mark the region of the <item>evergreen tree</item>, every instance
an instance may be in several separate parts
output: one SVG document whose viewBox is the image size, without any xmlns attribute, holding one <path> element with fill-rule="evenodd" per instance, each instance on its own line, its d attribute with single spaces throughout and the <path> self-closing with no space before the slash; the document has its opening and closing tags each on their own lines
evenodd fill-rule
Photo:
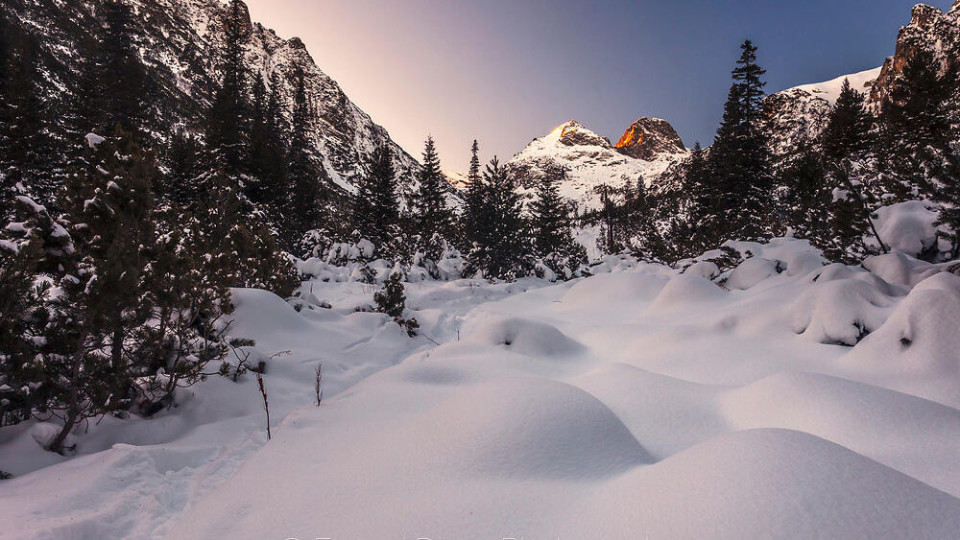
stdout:
<svg viewBox="0 0 960 540">
<path fill-rule="evenodd" d="M 829 209 L 833 201 L 833 190 L 828 183 L 826 166 L 821 156 L 808 144 L 802 144 L 802 153 L 782 172 L 781 179 L 787 192 L 783 198 L 785 210 L 786 224 L 793 230 L 794 236 L 810 240 L 816 246 L 827 249 L 831 237 Z"/>
<path fill-rule="evenodd" d="M 54 149 L 54 142 L 50 135 L 48 109 L 41 92 L 40 83 L 43 77 L 39 62 L 40 47 L 36 37 L 24 31 L 7 32 L 9 55 L 6 61 L 7 76 L 4 82 L 5 92 L 0 106 L 5 110 L 0 127 L 0 200 L 3 206 L 0 224 L 10 220 L 12 209 L 10 202 L 14 195 L 23 194 L 32 196 L 45 205 L 52 205 L 57 183 L 52 174 L 58 154 Z"/>
<path fill-rule="evenodd" d="M 757 64 L 757 48 L 748 40 L 741 47 L 742 53 L 732 74 L 734 81 L 725 106 L 723 119 L 710 154 L 710 166 L 714 180 L 718 185 L 720 216 L 720 237 L 755 240 L 771 236 L 770 218 L 773 183 L 768 152 L 768 142 L 762 126 L 762 104 L 764 83 L 761 77 L 766 73 Z"/>
<path fill-rule="evenodd" d="M 836 104 L 829 115 L 827 125 L 820 138 L 825 160 L 822 164 L 825 181 L 819 188 L 830 193 L 829 197 L 824 194 L 814 195 L 808 204 L 825 204 L 827 209 L 809 208 L 805 211 L 811 219 L 821 220 L 829 226 L 811 231 L 813 243 L 821 248 L 829 259 L 849 263 L 856 263 L 869 254 L 864 238 L 876 234 L 872 226 L 871 209 L 880 201 L 872 186 L 874 174 L 867 165 L 867 159 L 876 142 L 871 129 L 872 118 L 866 107 L 865 95 L 851 88 L 849 81 L 845 81 Z"/>
<path fill-rule="evenodd" d="M 249 108 L 246 98 L 248 71 L 244 57 L 244 43 L 246 39 L 246 24 L 243 8 L 239 0 L 231 0 L 225 23 L 225 46 L 222 52 L 220 85 L 209 113 L 206 141 L 208 146 L 214 153 L 217 162 L 228 175 L 237 177 L 246 170 L 246 161 L 249 154 Z"/>
<path fill-rule="evenodd" d="M 927 198 L 941 204 L 939 224 L 947 229 L 940 234 L 951 245 L 947 257 L 954 259 L 960 256 L 960 174 L 960 158 L 954 144 L 958 137 L 957 128 L 947 112 L 954 96 L 951 89 L 956 87 L 956 72 L 951 70 L 941 74 L 942 66 L 926 48 L 920 48 L 909 60 L 904 68 L 899 84 L 895 85 L 882 109 L 885 154 L 883 182 L 886 189 L 897 200 L 919 197 Z"/>
<path fill-rule="evenodd" d="M 559 175 L 547 174 L 539 181 L 536 191 L 536 199 L 531 203 L 530 207 L 532 218 L 531 222 L 537 255 L 543 257 L 558 253 L 564 249 L 571 239 L 570 230 L 571 226 L 568 209 L 559 193 L 558 183 L 563 182 L 566 176 L 566 171 L 561 169 Z"/>
<path fill-rule="evenodd" d="M 888 100 L 883 103 L 881 112 L 884 124 L 885 165 L 884 184 L 887 191 L 898 201 L 920 196 L 928 196 L 934 192 L 939 179 L 955 175 L 956 159 L 951 144 L 955 137 L 945 106 L 950 96 L 950 86 L 946 77 L 940 74 L 941 66 L 927 48 L 919 48 L 904 67 L 901 78 L 892 89 Z"/>
<path fill-rule="evenodd" d="M 279 74 L 275 73 L 270 76 L 270 86 L 268 90 L 262 74 L 258 74 L 254 77 L 253 92 L 253 113 L 250 138 L 250 164 L 253 177 L 248 180 L 245 186 L 245 193 L 251 201 L 275 210 L 288 194 L 285 135 Z"/>
<path fill-rule="evenodd" d="M 447 206 L 445 196 L 448 191 L 448 187 L 441 169 L 440 161 L 432 137 L 428 137 L 425 144 L 422 167 L 418 175 L 419 185 L 414 200 L 415 224 L 419 235 L 428 241 L 436 235 L 442 236 L 449 233 L 452 222 L 451 212 Z"/>
<path fill-rule="evenodd" d="M 691 248 L 681 251 L 692 254 L 702 252 L 720 244 L 721 240 L 722 218 L 722 212 L 721 203 L 722 195 L 719 189 L 719 184 L 713 181 L 710 165 L 705 152 L 698 141 L 683 170 L 683 185 L 689 199 L 687 221 L 690 226 L 691 235 L 688 239 Z"/>
<path fill-rule="evenodd" d="M 118 125 L 137 140 L 141 140 L 144 122 L 146 118 L 145 108 L 150 92 L 145 70 L 137 54 L 132 31 L 134 18 L 131 7 L 123 0 L 108 0 L 100 5 L 101 17 L 104 22 L 102 35 L 99 47 L 99 89 L 104 101 L 103 117 L 98 127 L 108 133 Z"/>
<path fill-rule="evenodd" d="M 358 184 L 358 193 L 354 200 L 353 217 L 355 229 L 364 237 L 374 241 L 381 249 L 398 232 L 395 228 L 399 221 L 399 204 L 396 193 L 397 189 L 396 174 L 393 163 L 393 154 L 388 146 L 385 144 L 377 148 L 373 155 L 369 173 L 361 178 Z"/>
<path fill-rule="evenodd" d="M 489 244 L 489 211 L 486 204 L 488 199 L 486 186 L 481 175 L 479 155 L 479 143 L 475 140 L 471 149 L 472 155 L 469 170 L 465 196 L 465 202 L 462 221 L 464 230 L 464 237 L 470 245 L 484 245 Z"/>
<path fill-rule="evenodd" d="M 586 259 L 586 252 L 572 236 L 572 222 L 569 208 L 560 195 L 558 184 L 564 181 L 566 173 L 562 168 L 558 177 L 548 173 L 537 186 L 537 198 L 531 205 L 531 227 L 534 238 L 534 251 L 552 271 L 561 273 L 567 278 L 573 277 L 575 271 Z"/>
<path fill-rule="evenodd" d="M 63 420 L 63 427 L 48 449 L 63 454 L 67 436 L 81 420 L 127 406 L 139 347 L 135 337 L 136 330 L 150 318 L 152 306 L 142 284 L 150 259 L 147 249 L 155 243 L 151 183 L 158 174 L 152 155 L 141 151 L 127 134 L 120 132 L 113 141 L 88 139 L 87 157 L 71 176 L 64 195 L 63 207 L 67 210 L 66 223 L 75 244 L 74 267 L 58 280 L 63 293 L 49 301 L 50 320 L 47 337 L 50 345 L 42 356 L 48 407 Z"/>
<path fill-rule="evenodd" d="M 203 169 L 203 146 L 196 136 L 181 130 L 173 131 L 166 149 L 165 164 L 166 172 L 157 186 L 157 195 L 166 201 L 187 210 L 198 198 L 197 179 L 201 176 Z"/>
<path fill-rule="evenodd" d="M 393 318 L 396 323 L 406 330 L 410 337 L 415 336 L 420 324 L 413 318 L 408 319 L 404 317 L 406 309 L 406 299 L 403 281 L 404 277 L 399 268 L 395 268 L 391 273 L 389 277 L 384 284 L 384 289 L 374 294 L 374 298 L 378 312 L 383 313 Z"/>
<path fill-rule="evenodd" d="M 318 169 L 314 163 L 314 151 L 310 131 L 311 108 L 306 89 L 305 73 L 299 67 L 294 75 L 294 107 L 292 115 L 289 149 L 287 158 L 289 191 L 286 195 L 285 206 L 287 210 L 285 217 L 291 245 L 300 239 L 309 230 L 320 228 L 322 224 L 320 178 Z"/>
<path fill-rule="evenodd" d="M 484 178 L 486 197 L 484 213 L 489 221 L 489 234 L 484 235 L 481 241 L 476 243 L 468 258 L 467 273 L 483 272 L 486 277 L 493 279 L 512 279 L 528 274 L 532 266 L 532 257 L 527 224 L 522 215 L 523 210 L 522 197 L 517 191 L 513 177 L 499 162 L 496 156 L 485 169 Z"/>
</svg>

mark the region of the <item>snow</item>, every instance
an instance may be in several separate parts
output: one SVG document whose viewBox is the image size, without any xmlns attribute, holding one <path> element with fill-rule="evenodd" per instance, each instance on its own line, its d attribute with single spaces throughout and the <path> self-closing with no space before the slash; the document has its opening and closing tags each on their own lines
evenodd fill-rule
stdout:
<svg viewBox="0 0 960 540">
<path fill-rule="evenodd" d="M 88 145 L 91 149 L 95 149 L 107 139 L 101 136 L 94 133 L 88 133 L 85 137 Z"/>
<path fill-rule="evenodd" d="M 768 244 L 733 242 L 728 246 L 750 257 L 722 275 L 709 253 L 679 270 L 616 256 L 596 264 L 593 277 L 557 284 L 530 278 L 509 285 L 478 280 L 422 281 L 407 284 L 408 306 L 424 332 L 413 340 L 386 316 L 356 310 L 371 305 L 376 285 L 311 278 L 294 305 L 260 290 L 234 290 L 237 311 L 230 335 L 257 341 L 247 352 L 265 360 L 274 440 L 266 441 L 262 404 L 255 380 L 214 377 L 178 395 L 178 407 L 149 419 L 106 419 L 73 436 L 78 455 L 68 459 L 37 450 L 53 426 L 35 423 L 0 429 L 0 468 L 16 476 L 0 483 L 0 536 L 7 538 L 593 538 L 947 539 L 960 527 L 960 313 L 960 278 L 945 265 L 922 263 L 901 252 L 869 259 L 861 268 L 827 264 L 806 241 L 780 238 Z M 325 402 L 314 406 L 315 369 L 323 362 Z"/>
<path fill-rule="evenodd" d="M 938 213 L 937 206 L 923 201 L 909 201 L 883 207 L 877 210 L 877 226 L 880 237 L 888 248 L 914 257 L 918 256 L 926 250 L 937 244 L 937 228 L 934 224 L 938 221 Z"/>
<path fill-rule="evenodd" d="M 833 107 L 840 95 L 843 84 L 845 80 L 849 80 L 851 87 L 857 91 L 868 94 L 874 82 L 879 78 L 882 68 L 878 68 L 840 77 L 826 82 L 804 85 L 795 88 L 825 100 Z"/>
<path fill-rule="evenodd" d="M 634 183 L 641 181 L 648 185 L 663 174 L 668 168 L 686 157 L 689 153 L 665 154 L 650 162 L 636 159 L 622 154 L 613 147 L 608 139 L 597 134 L 575 121 L 569 121 L 557 127 L 545 136 L 536 139 L 506 163 L 507 167 L 527 173 L 534 177 L 549 171 L 555 171 L 562 167 L 566 176 L 565 181 L 558 186 L 561 196 L 577 203 L 581 211 L 595 210 L 601 207 L 600 196 L 595 192 L 595 188 L 606 185 L 616 189 L 622 188 L 628 181 Z M 567 135 L 578 143 L 569 145 L 562 139 Z M 584 240 L 584 244 L 589 250 L 594 244 Z M 533 195 L 532 186 L 527 186 L 527 194 Z"/>
</svg>

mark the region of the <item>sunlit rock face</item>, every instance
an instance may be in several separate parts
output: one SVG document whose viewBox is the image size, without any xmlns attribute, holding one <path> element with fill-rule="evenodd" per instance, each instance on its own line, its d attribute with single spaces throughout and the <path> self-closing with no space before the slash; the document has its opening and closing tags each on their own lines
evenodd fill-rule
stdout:
<svg viewBox="0 0 960 540">
<path fill-rule="evenodd" d="M 681 154 L 686 152 L 683 141 L 672 126 L 664 120 L 642 117 L 628 128 L 615 147 L 623 154 L 646 161 L 651 161 L 668 154 Z"/>
<path fill-rule="evenodd" d="M 943 71 L 960 68 L 960 2 L 956 2 L 951 10 L 946 13 L 937 8 L 927 5 L 918 5 L 913 8 L 911 22 L 900 29 L 895 54 L 886 60 L 871 94 L 871 100 L 875 103 L 881 103 L 886 100 L 901 78 L 905 65 L 921 50 L 929 50 L 940 64 Z"/>
</svg>

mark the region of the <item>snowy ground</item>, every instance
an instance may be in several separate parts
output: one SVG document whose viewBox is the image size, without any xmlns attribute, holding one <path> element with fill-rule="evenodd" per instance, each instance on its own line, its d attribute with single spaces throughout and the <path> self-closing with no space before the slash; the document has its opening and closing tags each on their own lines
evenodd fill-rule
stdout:
<svg viewBox="0 0 960 540">
<path fill-rule="evenodd" d="M 239 384 L 216 378 L 189 391 L 180 408 L 153 420 L 108 420 L 77 437 L 84 455 L 62 463 L 35 450 L 43 425 L 0 430 L 0 467 L 18 476 L 0 484 L 0 538 L 232 538 L 269 539 L 644 538 L 949 539 L 960 525 L 960 277 L 898 254 L 872 259 L 862 268 L 827 266 L 802 242 L 781 239 L 768 246 L 746 246 L 757 256 L 714 282 L 715 266 L 702 262 L 684 273 L 652 265 L 605 265 L 595 277 L 557 285 L 535 280 L 497 286 L 475 281 L 423 282 L 408 286 L 409 301 L 428 336 L 411 340 L 380 315 L 353 312 L 371 301 L 373 289 L 357 283 L 307 283 L 317 304 L 328 302 L 334 309 L 305 309 L 300 313 L 268 293 L 238 290 L 237 334 L 255 338 L 259 354 L 290 353 L 270 361 L 266 378 L 275 424 L 272 441 L 266 441 L 260 398 L 250 377 Z M 324 404 L 312 407 L 315 365 L 323 361 L 326 384 Z"/>
</svg>

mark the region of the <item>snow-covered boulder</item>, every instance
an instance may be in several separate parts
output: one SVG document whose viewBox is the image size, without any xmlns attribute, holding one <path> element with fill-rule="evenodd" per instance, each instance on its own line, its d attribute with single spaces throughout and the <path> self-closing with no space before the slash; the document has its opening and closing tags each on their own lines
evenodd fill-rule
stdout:
<svg viewBox="0 0 960 540">
<path fill-rule="evenodd" d="M 818 283 L 804 292 L 791 308 L 793 315 L 793 328 L 795 332 L 815 341 L 826 344 L 855 345 L 869 333 L 879 328 L 886 321 L 893 300 L 876 287 L 864 281 L 855 279 L 841 279 Z"/>
</svg>

